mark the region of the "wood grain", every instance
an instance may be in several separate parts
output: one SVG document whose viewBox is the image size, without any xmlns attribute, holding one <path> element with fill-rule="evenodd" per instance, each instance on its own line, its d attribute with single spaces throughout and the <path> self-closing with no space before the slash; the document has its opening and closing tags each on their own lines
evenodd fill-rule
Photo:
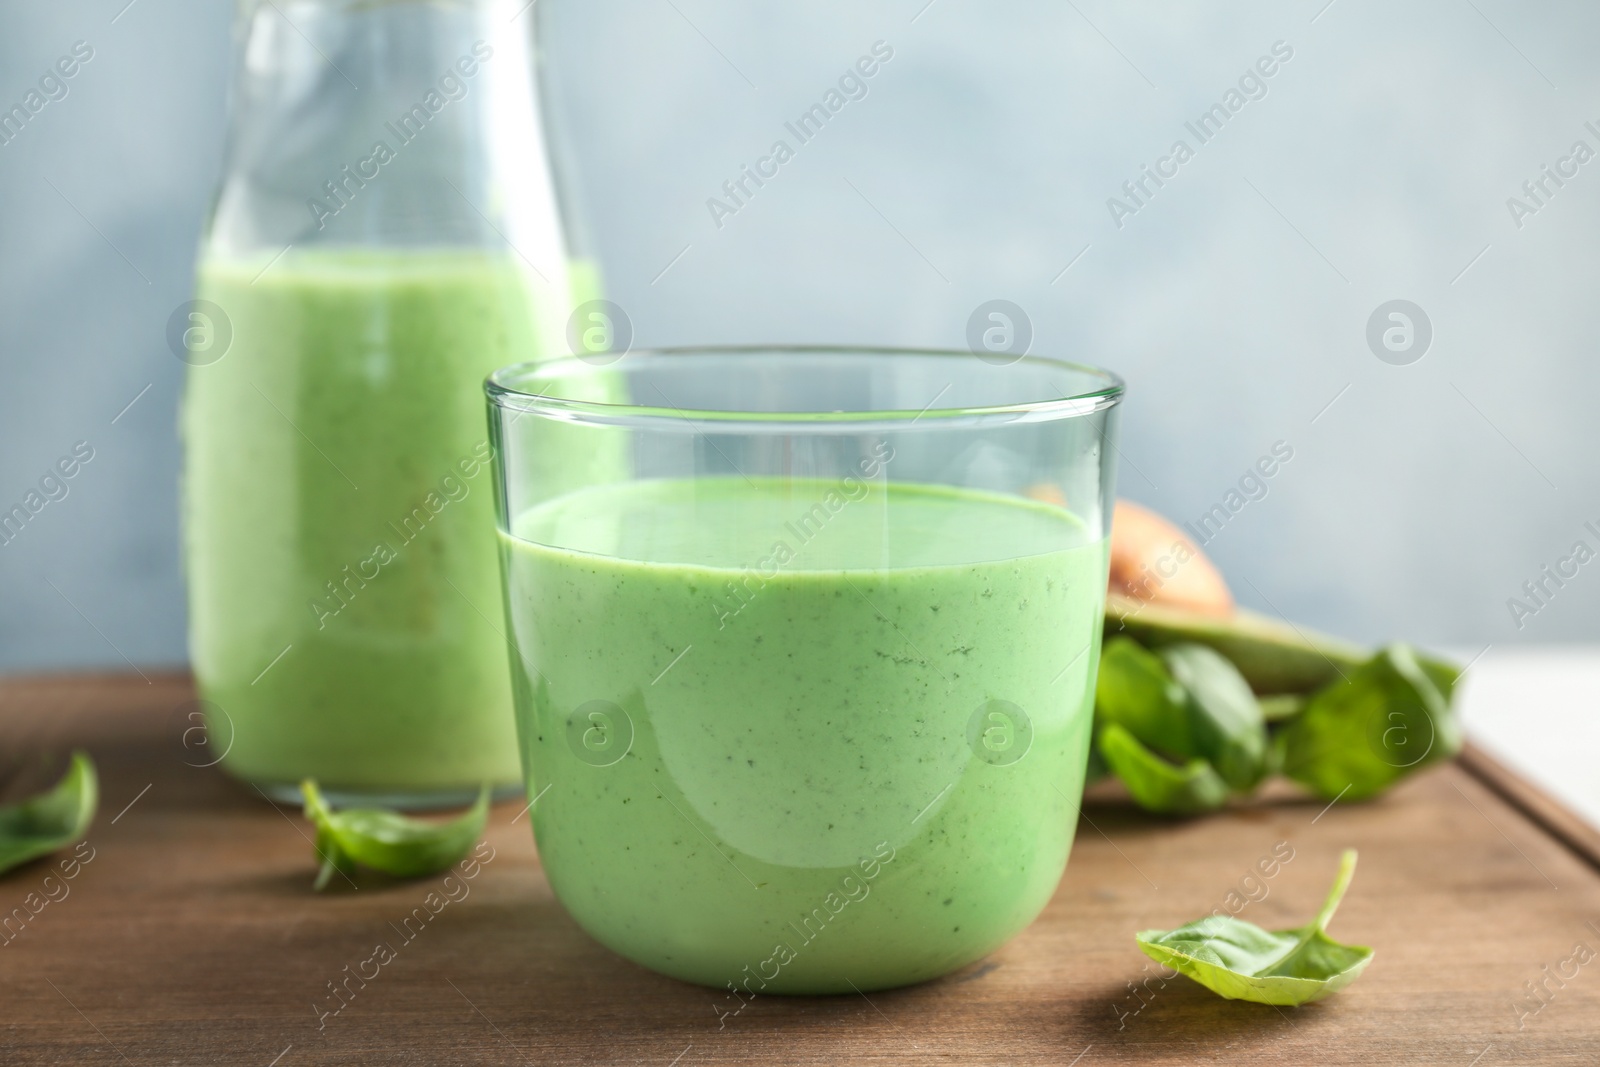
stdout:
<svg viewBox="0 0 1600 1067">
<path fill-rule="evenodd" d="M 1086 803 L 1070 868 L 1052 904 L 1032 927 L 988 959 L 942 981 L 868 997 L 758 998 L 719 1027 L 716 993 L 656 976 L 615 957 L 585 937 L 550 894 L 518 804 L 497 807 L 487 837 L 496 854 L 461 898 L 406 941 L 395 928 L 435 888 L 434 879 L 312 895 L 313 859 L 304 822 L 206 767 L 204 746 L 183 743 L 192 693 L 182 676 L 24 679 L 0 683 L 0 753 L 42 769 L 38 756 L 84 745 L 102 768 L 103 804 L 89 840 L 94 858 L 0 950 L 0 1064 L 662 1064 L 1101 1064 L 1124 1063 L 1592 1064 L 1600 1060 L 1600 958 L 1557 987 L 1541 1010 L 1518 1016 L 1525 983 L 1561 966 L 1580 942 L 1600 952 L 1600 872 L 1461 765 L 1425 772 L 1375 803 L 1330 807 L 1276 791 L 1260 802 L 1193 822 L 1153 819 L 1110 795 Z M 1224 1001 L 1181 978 L 1162 982 L 1131 940 L 1136 929 L 1173 926 L 1253 894 L 1240 915 L 1269 927 L 1297 925 L 1312 915 L 1346 846 L 1361 849 L 1361 870 L 1333 925 L 1335 937 L 1376 947 L 1376 960 L 1355 986 L 1319 1005 L 1283 1010 Z M 314 1006 L 381 941 L 398 946 L 395 958 L 320 1027 Z M 0 879 L 0 911 L 10 915 L 58 869 L 59 859 L 33 864 Z M 1271 880 L 1246 881 L 1279 841 L 1295 851 Z"/>
</svg>

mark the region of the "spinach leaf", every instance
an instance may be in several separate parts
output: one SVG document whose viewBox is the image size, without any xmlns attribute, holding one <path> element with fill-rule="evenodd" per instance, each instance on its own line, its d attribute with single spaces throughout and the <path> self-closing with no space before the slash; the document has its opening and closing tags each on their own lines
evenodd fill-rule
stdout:
<svg viewBox="0 0 1600 1067">
<path fill-rule="evenodd" d="M 1215 810 L 1225 803 L 1229 792 L 1227 784 L 1208 763 L 1200 759 L 1191 759 L 1182 767 L 1175 766 L 1145 746 L 1129 731 L 1117 723 L 1108 723 L 1099 731 L 1098 744 L 1105 762 L 1124 784 L 1135 801 L 1147 810 L 1171 814 L 1194 814 Z"/>
<path fill-rule="evenodd" d="M 84 837 L 96 811 L 98 800 L 98 780 L 94 764 L 87 754 L 78 751 L 73 753 L 70 766 L 60 782 L 51 789 L 20 803 L 0 807 L 0 871 L 7 870 L 75 843 Z"/>
<path fill-rule="evenodd" d="M 1461 732 L 1443 695 L 1409 646 L 1397 644 L 1385 648 L 1342 680 L 1331 684 L 1312 696 L 1303 712 L 1284 727 L 1284 774 L 1326 799 L 1360 800 L 1374 796 L 1417 768 L 1456 755 L 1462 743 Z"/>
<path fill-rule="evenodd" d="M 1273 1005 L 1300 1005 L 1323 998 L 1349 985 L 1360 975 L 1374 955 L 1370 948 L 1345 945 L 1326 936 L 1325 930 L 1354 875 L 1356 851 L 1345 850 L 1335 882 L 1320 912 L 1310 924 L 1296 929 L 1269 932 L 1251 923 L 1228 916 L 1214 915 L 1171 931 L 1147 930 L 1135 935 L 1139 948 L 1156 961 L 1179 971 L 1223 997 Z"/>
<path fill-rule="evenodd" d="M 317 831 L 315 847 L 322 864 L 313 888 L 322 891 L 336 872 L 350 876 L 358 863 L 396 877 L 415 878 L 443 871 L 462 859 L 478 840 L 486 824 L 490 789 L 485 785 L 473 806 L 459 818 L 443 823 L 424 822 L 381 809 L 348 809 L 334 813 L 328 806 L 313 780 L 302 782 L 306 817 L 312 821 Z"/>
<path fill-rule="evenodd" d="M 1159 657 L 1128 637 L 1117 637 L 1107 642 L 1102 653 L 1096 685 L 1095 714 L 1102 722 L 1119 724 L 1139 741 L 1175 756 L 1197 756 L 1190 727 L 1185 692 L 1172 677 Z"/>
<path fill-rule="evenodd" d="M 1263 713 L 1247 681 L 1232 663 L 1215 650 L 1195 643 L 1175 644 L 1159 651 L 1159 656 L 1185 694 L 1190 736 L 1195 750 L 1182 754 L 1199 756 L 1207 760 L 1230 787 L 1239 792 L 1250 792 L 1264 776 L 1267 738 Z"/>
</svg>

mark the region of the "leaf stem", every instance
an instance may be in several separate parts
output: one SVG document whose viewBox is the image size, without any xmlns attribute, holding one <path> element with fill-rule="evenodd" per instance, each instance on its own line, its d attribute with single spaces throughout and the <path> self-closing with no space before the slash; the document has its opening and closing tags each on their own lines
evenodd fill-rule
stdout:
<svg viewBox="0 0 1600 1067">
<path fill-rule="evenodd" d="M 329 828 L 333 816 L 314 780 L 307 777 L 300 786 L 304 803 L 304 815 L 313 822 L 316 832 L 313 848 L 321 862 L 313 887 L 314 892 L 323 892 L 339 868 L 340 847 Z"/>
<path fill-rule="evenodd" d="M 321 820 L 331 816 L 331 812 L 328 808 L 314 780 L 309 778 L 303 780 L 300 786 L 304 802 L 305 815 L 320 824 Z"/>
<path fill-rule="evenodd" d="M 1339 869 L 1328 896 L 1312 925 L 1312 929 L 1318 932 L 1324 932 L 1352 881 L 1357 859 L 1357 850 L 1347 849 L 1342 853 Z"/>
<path fill-rule="evenodd" d="M 313 884 L 313 889 L 316 893 L 324 890 L 331 880 L 332 875 L 336 872 L 337 868 L 332 858 L 324 858 Z"/>
<path fill-rule="evenodd" d="M 1352 881 L 1357 858 L 1356 849 L 1346 849 L 1341 856 L 1340 866 L 1333 884 L 1321 910 L 1310 924 L 1301 928 L 1295 944 L 1274 962 L 1274 967 L 1295 955 L 1317 935 L 1323 933 Z"/>
</svg>

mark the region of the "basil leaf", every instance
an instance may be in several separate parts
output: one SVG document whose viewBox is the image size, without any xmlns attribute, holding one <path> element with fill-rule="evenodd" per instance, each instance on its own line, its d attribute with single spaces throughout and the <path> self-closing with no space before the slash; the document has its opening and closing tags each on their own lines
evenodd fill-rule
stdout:
<svg viewBox="0 0 1600 1067">
<path fill-rule="evenodd" d="M 1374 955 L 1370 948 L 1342 944 L 1326 936 L 1325 930 L 1353 877 L 1357 852 L 1345 850 L 1335 882 L 1320 912 L 1311 923 L 1301 928 L 1271 932 L 1237 918 L 1214 915 L 1171 931 L 1147 930 L 1135 935 L 1140 948 L 1153 959 L 1180 972 L 1223 997 L 1273 1005 L 1300 1005 L 1321 999 L 1349 985 L 1362 973 Z"/>
<path fill-rule="evenodd" d="M 1098 744 L 1105 762 L 1124 784 L 1135 801 L 1147 810 L 1170 814 L 1194 814 L 1215 810 L 1225 803 L 1229 792 L 1227 784 L 1208 763 L 1200 759 L 1191 760 L 1181 767 L 1173 765 L 1145 746 L 1120 724 L 1108 723 L 1099 731 Z"/>
<path fill-rule="evenodd" d="M 97 808 L 99 789 L 95 766 L 87 754 L 77 750 L 72 756 L 69 768 L 59 783 L 49 790 L 20 803 L 0 807 L 0 871 L 7 870 L 75 843 L 85 836 Z"/>
<path fill-rule="evenodd" d="M 1188 757 L 1197 755 L 1191 731 L 1186 695 L 1158 656 L 1127 637 L 1117 637 L 1107 642 L 1102 653 L 1096 685 L 1095 713 L 1103 724 L 1114 723 L 1123 727 L 1139 741 L 1174 756 Z"/>
<path fill-rule="evenodd" d="M 490 789 L 485 785 L 473 806 L 464 815 L 445 823 L 422 822 L 387 810 L 355 808 L 333 813 L 312 779 L 302 783 L 306 817 L 312 821 L 317 830 L 315 847 L 322 864 L 313 889 L 324 889 L 335 873 L 353 874 L 357 863 L 399 878 L 418 878 L 445 870 L 463 858 L 479 839 L 486 824 Z"/>
<path fill-rule="evenodd" d="M 1234 789 L 1243 793 L 1253 788 L 1263 776 L 1267 737 L 1261 709 L 1242 674 L 1230 661 L 1210 648 L 1192 643 L 1174 644 L 1154 654 L 1127 637 L 1108 641 L 1102 656 L 1096 691 L 1096 714 L 1102 725 L 1118 724 L 1144 746 L 1166 756 L 1182 760 L 1204 759 Z"/>
<path fill-rule="evenodd" d="M 1418 767 L 1456 755 L 1462 745 L 1461 733 L 1445 698 L 1410 648 L 1400 644 L 1388 646 L 1343 679 L 1312 695 L 1304 711 L 1284 727 L 1284 774 L 1326 799 L 1362 800 L 1375 795 Z"/>
<path fill-rule="evenodd" d="M 1245 678 L 1233 664 L 1213 648 L 1187 642 L 1162 649 L 1158 655 L 1185 693 L 1190 732 L 1196 751 L 1187 753 L 1204 757 L 1235 791 L 1250 792 L 1264 776 L 1267 735 L 1261 708 Z"/>
<path fill-rule="evenodd" d="M 84 837 L 96 811 L 99 792 L 97 774 L 92 760 L 82 751 L 73 752 L 68 770 L 54 787 L 25 801 L 0 807 L 0 871 L 7 870 L 72 844 Z"/>
</svg>

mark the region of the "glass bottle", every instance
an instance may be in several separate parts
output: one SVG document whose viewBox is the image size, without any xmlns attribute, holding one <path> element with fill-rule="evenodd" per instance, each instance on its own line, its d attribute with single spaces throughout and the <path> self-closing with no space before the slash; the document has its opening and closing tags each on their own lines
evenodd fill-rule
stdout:
<svg viewBox="0 0 1600 1067">
<path fill-rule="evenodd" d="M 513 789 L 519 776 L 499 588 L 490 446 L 483 416 L 481 382 L 496 367 L 564 351 L 575 278 L 594 274 L 570 264 L 543 133 L 531 2 L 520 0 L 243 0 L 238 12 L 237 67 L 225 171 L 200 250 L 197 299 L 189 310 L 183 503 L 193 665 L 213 745 L 227 770 L 276 799 L 296 799 L 300 780 L 314 777 L 332 797 L 422 807 L 464 802 L 485 783 Z"/>
</svg>

